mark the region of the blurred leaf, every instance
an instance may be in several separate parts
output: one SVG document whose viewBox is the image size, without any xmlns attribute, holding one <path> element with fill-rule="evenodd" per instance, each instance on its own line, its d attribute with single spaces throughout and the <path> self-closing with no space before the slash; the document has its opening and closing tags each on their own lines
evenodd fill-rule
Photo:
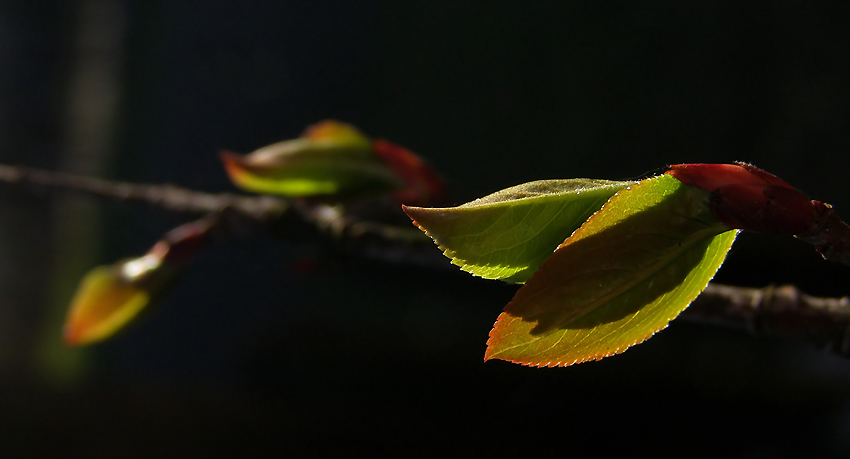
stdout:
<svg viewBox="0 0 850 459">
<path fill-rule="evenodd" d="M 143 256 L 120 261 L 114 265 L 96 267 L 83 278 L 73 299 L 66 319 L 64 336 L 66 344 L 74 346 L 91 344 L 108 338 L 122 330 L 135 319 L 176 280 L 185 264 L 206 244 L 209 232 L 217 221 L 214 215 L 178 227 L 170 231 Z"/>
<path fill-rule="evenodd" d="M 413 205 L 440 205 L 446 200 L 446 193 L 442 179 L 437 174 L 424 160 L 405 148 L 381 139 L 376 139 L 373 143 L 373 148 L 376 155 L 381 158 L 406 185 L 403 189 L 393 192 L 397 202 Z"/>
<path fill-rule="evenodd" d="M 65 342 L 70 345 L 85 345 L 100 341 L 112 335 L 136 317 L 148 304 L 151 298 L 149 292 L 123 279 L 113 266 L 100 266 L 89 272 L 84 278 L 71 304 L 65 327 Z"/>
<path fill-rule="evenodd" d="M 506 189 L 454 208 L 434 208 L 404 207 L 407 213 L 421 229 L 434 239 L 446 256 L 462 269 L 480 277 L 520 283 L 526 281 L 545 259 L 551 255 L 558 245 L 604 204 L 613 194 L 634 182 L 623 182 L 587 179 L 546 180 L 527 183 Z"/>
<path fill-rule="evenodd" d="M 535 366 L 565 366 L 622 352 L 629 347 L 645 340 L 663 328 L 693 301 L 705 287 L 722 263 L 737 234 L 721 223 L 713 216 L 709 207 L 709 193 L 699 188 L 685 185 L 670 175 L 664 175 L 638 183 L 617 193 L 604 207 L 563 243 L 518 292 L 499 317 L 490 335 L 485 359 L 500 359 Z"/>
<path fill-rule="evenodd" d="M 224 151 L 221 156 L 232 182 L 243 189 L 254 192 L 295 197 L 325 195 L 339 195 L 343 196 L 384 193 L 404 187 L 403 181 L 374 153 L 371 141 L 352 126 L 334 121 L 325 121 L 308 129 L 302 137 L 269 145 L 243 157 Z"/>
</svg>

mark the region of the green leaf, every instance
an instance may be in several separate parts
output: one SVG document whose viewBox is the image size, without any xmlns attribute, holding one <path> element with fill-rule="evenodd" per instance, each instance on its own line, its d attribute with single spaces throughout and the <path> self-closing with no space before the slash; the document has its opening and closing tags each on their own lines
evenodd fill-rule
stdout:
<svg viewBox="0 0 850 459">
<path fill-rule="evenodd" d="M 100 266 L 93 269 L 83 278 L 72 301 L 66 318 L 64 336 L 66 344 L 73 346 L 87 345 L 107 339 L 124 329 L 133 322 L 159 297 L 172 285 L 182 271 L 185 264 L 207 243 L 209 232 L 217 223 L 217 216 L 213 215 L 180 226 L 170 231 L 143 256 L 122 260 L 110 266 Z"/>
<path fill-rule="evenodd" d="M 462 269 L 480 277 L 521 283 L 527 280 L 546 258 L 550 256 L 557 246 L 605 203 L 614 193 L 634 183 L 591 179 L 535 181 L 503 190 L 457 207 L 449 208 L 404 207 L 407 213 L 421 229 L 434 239 L 446 256 Z"/>
<path fill-rule="evenodd" d="M 663 328 L 693 301 L 705 287 L 722 263 L 737 234 L 721 223 L 711 214 L 708 191 L 683 184 L 669 174 L 640 182 L 618 193 L 596 214 L 562 244 L 518 292 L 499 317 L 490 335 L 485 359 L 500 359 L 534 366 L 563 366 L 613 355 L 647 339 Z"/>
<path fill-rule="evenodd" d="M 64 337 L 67 344 L 73 346 L 90 344 L 107 338 L 133 320 L 150 302 L 150 292 L 123 280 L 113 266 L 99 266 L 88 273 L 81 282 L 80 286 L 72 302 L 65 325 Z"/>
<path fill-rule="evenodd" d="M 241 156 L 225 151 L 221 152 L 221 157 L 231 181 L 236 185 L 248 191 L 297 197 L 312 196 L 335 196 L 347 198 L 354 196 L 380 194 L 403 188 L 404 183 L 382 159 L 376 155 L 371 141 L 352 126 L 334 121 L 324 121 L 309 128 L 302 137 L 273 144 L 259 149 L 245 156 Z"/>
</svg>

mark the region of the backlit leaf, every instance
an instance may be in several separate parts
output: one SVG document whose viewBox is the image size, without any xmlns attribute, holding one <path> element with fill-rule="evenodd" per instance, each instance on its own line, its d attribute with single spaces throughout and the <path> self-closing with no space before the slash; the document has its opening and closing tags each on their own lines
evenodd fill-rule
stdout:
<svg viewBox="0 0 850 459">
<path fill-rule="evenodd" d="M 220 154 L 232 182 L 247 191 L 296 197 L 303 196 L 373 193 L 387 192 L 402 187 L 402 182 L 383 161 L 374 154 L 370 140 L 350 125 L 333 121 L 325 121 L 308 129 L 302 137 L 273 144 L 259 149 L 246 156 L 241 156 L 225 151 Z"/>
<path fill-rule="evenodd" d="M 685 164 L 673 165 L 668 173 L 684 183 L 704 189 L 712 193 L 711 206 L 714 215 L 729 227 L 777 234 L 800 235 L 815 231 L 823 225 L 822 217 L 828 206 L 818 201 L 813 201 L 776 176 L 746 163 L 735 164 Z"/>
<path fill-rule="evenodd" d="M 515 186 L 454 208 L 436 208 L 404 207 L 407 213 L 421 229 L 434 239 L 446 256 L 462 269 L 480 277 L 515 282 L 525 282 L 545 259 L 551 255 L 558 245 L 604 204 L 613 194 L 635 182 L 625 182 L 585 179 L 543 180 Z"/>
<path fill-rule="evenodd" d="M 683 184 L 670 175 L 663 175 L 639 183 L 619 192 L 597 213 L 563 243 L 518 292 L 499 317 L 490 335 L 485 359 L 501 359 L 534 366 L 565 366 L 622 352 L 629 347 L 645 340 L 663 328 L 693 301 L 705 287 L 722 263 L 737 234 L 718 221 L 710 212 L 708 191 Z"/>
<path fill-rule="evenodd" d="M 64 339 L 67 344 L 73 346 L 87 345 L 107 339 L 123 329 L 134 320 L 177 279 L 184 265 L 207 243 L 208 233 L 215 224 L 215 217 L 209 217 L 182 225 L 170 231 L 143 256 L 120 261 L 110 266 L 100 266 L 93 269 L 83 278 L 73 299 L 65 322 Z"/>
<path fill-rule="evenodd" d="M 151 299 L 150 292 L 121 278 L 113 266 L 101 266 L 92 270 L 85 276 L 71 305 L 65 326 L 64 337 L 66 343 L 70 345 L 85 345 L 100 341 L 112 335 L 131 321 L 147 306 Z"/>
</svg>

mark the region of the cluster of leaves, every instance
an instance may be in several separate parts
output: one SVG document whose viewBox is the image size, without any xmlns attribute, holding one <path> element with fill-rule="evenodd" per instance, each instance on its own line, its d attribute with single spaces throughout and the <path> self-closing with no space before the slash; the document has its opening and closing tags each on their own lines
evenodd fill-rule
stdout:
<svg viewBox="0 0 850 459">
<path fill-rule="evenodd" d="M 513 188 L 454 209 L 405 209 L 464 270 L 485 277 L 525 283 L 499 317 L 490 335 L 486 356 L 530 365 L 551 366 L 566 365 L 619 353 L 667 326 L 706 286 L 723 261 L 737 233 L 715 219 L 707 205 L 709 192 L 684 184 L 669 174 L 635 183 L 616 183 L 584 180 L 574 181 L 540 182 Z M 543 193 L 526 193 L 528 186 Z"/>
<path fill-rule="evenodd" d="M 463 205 L 445 209 L 405 207 L 406 211 L 461 269 L 482 277 L 524 284 L 499 317 L 489 337 L 485 359 L 495 358 L 533 366 L 563 366 L 613 355 L 643 341 L 668 325 L 703 291 L 723 261 L 740 229 L 792 235 L 825 243 L 816 246 L 821 253 L 837 255 L 847 228 L 826 204 L 811 200 L 777 177 L 750 165 L 687 164 L 674 166 L 663 175 L 636 182 L 617 182 L 584 179 L 539 181 L 513 187 Z"/>
<path fill-rule="evenodd" d="M 220 155 L 232 183 L 247 191 L 307 200 L 314 203 L 335 203 L 389 194 L 399 205 L 403 202 L 433 205 L 444 200 L 444 187 L 438 176 L 421 158 L 404 148 L 380 139 L 370 139 L 348 124 L 332 121 L 325 121 L 309 127 L 301 137 L 267 146 L 243 157 L 224 150 Z M 214 213 L 204 218 L 179 227 L 168 233 L 143 256 L 119 261 L 113 265 L 96 267 L 84 277 L 71 304 L 65 324 L 64 339 L 68 345 L 87 345 L 109 338 L 133 321 L 171 286 L 192 256 L 210 240 L 209 235 L 217 226 L 221 215 Z"/>
<path fill-rule="evenodd" d="M 741 229 L 792 235 L 813 243 L 824 256 L 847 262 L 846 240 L 850 240 L 850 230 L 825 203 L 810 200 L 776 176 L 749 165 L 688 164 L 672 166 L 667 173 L 636 182 L 583 179 L 538 181 L 512 187 L 454 208 L 429 207 L 445 199 L 441 180 L 425 162 L 407 150 L 383 140 L 370 140 L 346 124 L 329 121 L 310 127 L 301 138 L 270 145 L 243 157 L 224 151 L 221 158 L 233 183 L 249 191 L 321 202 L 337 202 L 379 195 L 392 195 L 416 225 L 435 241 L 452 263 L 475 276 L 523 284 L 497 320 L 489 338 L 485 359 L 500 359 L 532 366 L 563 366 L 620 353 L 664 328 L 707 287 Z M 69 345 L 87 344 L 109 337 L 128 323 L 174 279 L 183 264 L 202 246 L 215 218 L 209 217 L 171 231 L 144 256 L 93 270 L 83 281 L 69 313 L 65 337 Z"/>
</svg>

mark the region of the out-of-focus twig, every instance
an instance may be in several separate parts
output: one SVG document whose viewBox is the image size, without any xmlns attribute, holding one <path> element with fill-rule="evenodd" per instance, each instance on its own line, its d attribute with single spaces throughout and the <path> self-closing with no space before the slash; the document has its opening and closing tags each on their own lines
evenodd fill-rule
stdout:
<svg viewBox="0 0 850 459">
<path fill-rule="evenodd" d="M 747 330 L 753 333 L 800 339 L 824 350 L 846 357 L 850 357 L 850 297 L 834 298 L 823 298 L 806 295 L 793 285 L 769 286 L 761 289 L 712 284 L 681 314 L 683 319 L 726 327 Z"/>
<path fill-rule="evenodd" d="M 268 221 L 279 217 L 289 209 L 289 201 L 271 196 L 243 196 L 226 193 L 215 194 L 196 191 L 171 185 L 139 184 L 106 180 L 90 177 L 16 166 L 0 165 L 0 182 L 30 185 L 48 189 L 83 192 L 101 197 L 120 200 L 142 202 L 165 210 L 182 213 L 201 214 L 216 212 L 229 208 L 249 218 L 259 221 Z"/>
<path fill-rule="evenodd" d="M 168 211 L 196 215 L 220 213 L 222 218 L 217 219 L 217 226 L 226 228 L 226 232 L 239 233 L 246 223 L 265 227 L 276 236 L 291 237 L 295 233 L 304 233 L 292 226 L 306 227 L 314 236 L 325 237 L 347 251 L 390 262 L 437 267 L 451 267 L 447 260 L 440 255 L 427 236 L 413 226 L 385 224 L 366 220 L 349 214 L 343 206 L 266 195 L 248 196 L 229 193 L 208 193 L 170 185 L 130 183 L 24 167 L 0 165 L 0 183 L 30 186 L 48 190 L 81 192 L 109 199 L 142 203 Z"/>
</svg>

